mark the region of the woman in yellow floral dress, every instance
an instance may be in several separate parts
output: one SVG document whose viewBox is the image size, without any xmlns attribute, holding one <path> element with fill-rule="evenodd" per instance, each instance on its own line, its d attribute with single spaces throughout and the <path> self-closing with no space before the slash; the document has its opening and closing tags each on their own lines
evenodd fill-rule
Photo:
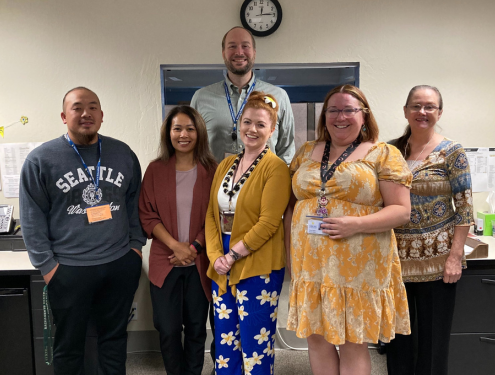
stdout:
<svg viewBox="0 0 495 375">
<path fill-rule="evenodd" d="M 364 95 L 358 88 L 344 84 L 327 93 L 318 124 L 318 139 L 302 145 L 291 163 L 293 197 L 285 216 L 286 227 L 291 223 L 290 240 L 291 280 L 288 329 L 296 331 L 297 336 L 307 338 L 311 368 L 314 374 L 370 374 L 372 367 L 366 343 L 389 342 L 398 333 L 409 334 L 410 330 L 408 308 L 393 228 L 408 221 L 410 210 L 409 190 L 412 177 L 402 156 L 395 147 L 378 142 L 378 127 Z M 339 345 L 340 357 L 335 349 Z"/>
</svg>

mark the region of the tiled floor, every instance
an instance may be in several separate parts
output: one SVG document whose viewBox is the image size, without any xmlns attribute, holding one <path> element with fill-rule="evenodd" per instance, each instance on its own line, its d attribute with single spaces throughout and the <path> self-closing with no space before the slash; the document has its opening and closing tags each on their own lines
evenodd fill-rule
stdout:
<svg viewBox="0 0 495 375">
<path fill-rule="evenodd" d="M 281 375 L 311 375 L 307 351 L 277 350 L 275 360 L 275 373 Z M 160 353 L 134 353 L 128 354 L 127 369 L 127 375 L 166 375 Z M 386 357 L 378 354 L 375 349 L 370 351 L 372 362 L 372 375 L 386 375 Z M 205 364 L 203 370 L 202 375 L 210 375 L 213 368 L 209 353 L 205 353 Z"/>
</svg>

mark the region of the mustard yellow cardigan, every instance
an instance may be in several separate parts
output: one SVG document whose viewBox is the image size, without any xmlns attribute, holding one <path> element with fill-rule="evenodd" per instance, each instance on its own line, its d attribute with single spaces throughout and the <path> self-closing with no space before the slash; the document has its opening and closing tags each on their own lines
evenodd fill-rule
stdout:
<svg viewBox="0 0 495 375">
<path fill-rule="evenodd" d="M 239 281 L 250 277 L 268 274 L 275 270 L 279 270 L 285 267 L 285 260 L 284 232 L 282 218 L 289 201 L 291 190 L 291 181 L 288 167 L 282 160 L 269 150 L 247 180 L 239 193 L 237 201 L 230 242 L 231 246 L 242 240 L 251 249 L 251 254 L 234 262 L 230 272 L 229 285 L 234 296 Z M 219 285 L 219 296 L 227 292 L 227 277 L 216 272 L 213 266 L 215 262 L 219 257 L 224 255 L 217 195 L 225 176 L 235 159 L 235 155 L 222 160 L 217 169 L 211 187 L 209 204 L 205 222 L 206 249 L 210 264 L 206 274 Z"/>
</svg>

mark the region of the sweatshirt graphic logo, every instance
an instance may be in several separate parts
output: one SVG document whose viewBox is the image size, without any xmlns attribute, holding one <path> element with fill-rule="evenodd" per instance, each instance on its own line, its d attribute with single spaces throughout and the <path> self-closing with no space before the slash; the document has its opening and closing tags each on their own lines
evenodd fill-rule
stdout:
<svg viewBox="0 0 495 375">
<path fill-rule="evenodd" d="M 94 184 L 90 183 L 83 191 L 82 196 L 82 200 L 83 198 L 84 202 L 91 206 L 98 204 L 101 200 L 102 198 L 102 191 L 99 187 L 97 192 Z"/>
</svg>

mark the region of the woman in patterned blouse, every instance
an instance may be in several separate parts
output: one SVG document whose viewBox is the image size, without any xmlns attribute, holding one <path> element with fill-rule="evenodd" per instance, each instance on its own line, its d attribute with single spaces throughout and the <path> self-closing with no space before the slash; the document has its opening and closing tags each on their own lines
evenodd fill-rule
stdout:
<svg viewBox="0 0 495 375">
<path fill-rule="evenodd" d="M 405 117 L 409 123 L 403 136 L 392 142 L 403 154 L 413 175 L 411 194 L 411 211 L 410 222 L 395 229 L 402 269 L 403 280 L 406 286 L 412 324 L 417 319 L 417 330 L 418 350 L 416 364 L 414 360 L 413 335 L 406 336 L 397 335 L 387 348 L 387 362 L 389 375 L 424 374 L 447 375 L 447 370 L 450 332 L 455 304 L 456 283 L 460 278 L 466 263 L 463 255 L 465 239 L 472 221 L 472 202 L 470 172 L 467 158 L 462 145 L 435 132 L 435 125 L 441 117 L 443 110 L 443 101 L 438 89 L 432 86 L 422 85 L 411 88 L 404 109 Z"/>
</svg>

